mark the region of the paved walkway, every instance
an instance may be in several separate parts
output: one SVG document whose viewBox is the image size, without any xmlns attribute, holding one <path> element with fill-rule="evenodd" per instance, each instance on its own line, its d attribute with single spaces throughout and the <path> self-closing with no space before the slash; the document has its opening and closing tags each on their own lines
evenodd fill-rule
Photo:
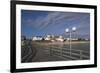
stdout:
<svg viewBox="0 0 100 73">
<path fill-rule="evenodd" d="M 54 61 L 62 61 L 64 59 L 58 58 L 60 57 L 50 55 L 50 52 L 46 52 L 45 50 L 41 48 L 42 49 L 39 48 L 37 49 L 35 50 L 37 50 L 36 54 L 32 60 L 34 62 L 41 62 Z M 34 48 L 33 47 L 33 49 L 34 49 Z"/>
<path fill-rule="evenodd" d="M 42 46 L 34 44 L 29 43 L 29 44 L 24 47 L 27 49 L 23 49 L 22 50 L 22 62 L 25 62 L 23 63 L 28 62 L 40 62 L 55 61 L 63 61 L 67 60 L 65 61 L 70 60 L 78 60 L 85 59 L 89 59 L 90 56 L 88 55 L 89 53 L 86 55 L 86 52 L 79 53 L 81 52 L 79 50 L 75 50 L 74 51 L 75 47 L 72 51 L 70 56 L 70 51 L 68 49 L 64 49 L 62 50 L 64 51 L 60 52 L 61 50 L 54 51 L 57 49 L 56 46 L 54 50 L 53 48 L 53 51 L 51 53 L 54 53 L 52 54 L 54 55 L 50 54 L 50 49 L 49 50 L 50 46 L 49 48 L 47 47 L 49 49 L 46 49 L 46 46 Z M 24 50 L 27 52 L 25 54 Z M 81 58 L 80 56 L 81 53 Z M 55 55 L 57 56 L 54 56 Z"/>
</svg>

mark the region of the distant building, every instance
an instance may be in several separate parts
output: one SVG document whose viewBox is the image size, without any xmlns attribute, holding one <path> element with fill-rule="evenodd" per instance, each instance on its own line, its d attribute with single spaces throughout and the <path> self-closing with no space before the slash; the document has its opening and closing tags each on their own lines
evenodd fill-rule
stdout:
<svg viewBox="0 0 100 73">
<path fill-rule="evenodd" d="M 86 41 L 89 41 L 89 39 L 85 38 Z"/>
<path fill-rule="evenodd" d="M 71 40 L 75 41 L 79 39 L 77 38 L 72 38 Z"/>
<path fill-rule="evenodd" d="M 62 42 L 72 40 L 73 41 L 82 40 L 78 38 L 65 38 L 65 37 L 61 35 L 57 36 L 53 35 L 46 35 L 45 37 L 39 36 L 35 36 L 31 39 L 35 41 L 40 40 L 50 41 L 53 42 L 57 41 Z M 89 39 L 84 39 L 87 40 Z"/>
<path fill-rule="evenodd" d="M 70 40 L 70 38 L 66 38 L 66 40 Z"/>
<path fill-rule="evenodd" d="M 31 39 L 34 41 L 40 40 L 44 39 L 40 36 L 36 36 Z"/>
<path fill-rule="evenodd" d="M 55 39 L 57 41 L 63 42 L 64 40 L 63 36 L 56 36 Z"/>
<path fill-rule="evenodd" d="M 63 42 L 64 40 L 63 36 L 57 36 L 51 35 L 47 35 L 45 38 L 45 40 L 50 40 L 52 42 L 56 41 L 60 41 Z"/>
<path fill-rule="evenodd" d="M 77 38 L 70 38 L 72 39 L 68 38 L 65 38 L 66 41 L 72 40 L 73 41 L 77 41 L 79 39 Z"/>
<path fill-rule="evenodd" d="M 51 35 L 48 35 L 43 39 L 47 40 L 51 40 Z"/>
</svg>

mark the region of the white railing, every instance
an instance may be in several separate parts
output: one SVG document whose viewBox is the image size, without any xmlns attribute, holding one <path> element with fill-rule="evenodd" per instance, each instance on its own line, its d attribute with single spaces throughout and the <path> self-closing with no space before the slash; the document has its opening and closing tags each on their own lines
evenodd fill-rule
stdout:
<svg viewBox="0 0 100 73">
<path fill-rule="evenodd" d="M 51 55 L 52 56 L 57 56 L 61 58 L 70 59 L 74 60 L 81 59 L 79 60 L 84 59 L 89 59 L 90 58 L 90 54 L 89 51 L 78 50 L 76 49 L 71 49 L 71 50 L 67 48 L 58 47 L 54 46 L 48 46 L 48 48 L 47 46 L 45 50 L 49 51 L 47 53 Z"/>
</svg>

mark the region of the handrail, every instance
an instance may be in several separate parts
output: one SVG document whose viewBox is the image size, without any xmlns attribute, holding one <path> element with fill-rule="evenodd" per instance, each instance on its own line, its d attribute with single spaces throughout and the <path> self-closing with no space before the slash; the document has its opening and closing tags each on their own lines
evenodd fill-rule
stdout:
<svg viewBox="0 0 100 73">
<path fill-rule="evenodd" d="M 61 54 L 61 57 L 64 57 L 65 58 L 64 56 L 72 58 L 72 59 L 77 59 L 77 57 L 79 57 L 79 59 L 83 59 L 84 57 L 85 59 L 89 59 L 89 57 L 90 57 L 88 53 L 90 52 L 87 52 L 87 51 L 83 51 L 83 50 L 76 50 L 76 49 L 71 49 L 71 50 L 70 49 L 67 49 L 62 47 L 56 47 L 56 46 L 48 46 L 49 49 L 51 53 L 50 55 L 55 55 L 55 53 L 53 53 L 53 51 L 56 51 L 57 53 Z M 87 53 L 87 54 L 83 54 L 83 53 Z M 65 54 L 69 54 L 69 56 Z M 66 50 L 65 52 L 64 50 Z M 74 52 L 75 50 L 76 52 Z M 75 57 L 76 55 L 77 57 Z M 87 54 L 88 54 L 88 55 Z"/>
</svg>

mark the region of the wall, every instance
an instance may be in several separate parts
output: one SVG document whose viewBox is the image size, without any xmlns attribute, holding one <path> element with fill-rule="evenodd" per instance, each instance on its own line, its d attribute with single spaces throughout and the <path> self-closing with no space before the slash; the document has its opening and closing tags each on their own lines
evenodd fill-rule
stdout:
<svg viewBox="0 0 100 73">
<path fill-rule="evenodd" d="M 10 36 L 10 0 L 1 0 L 0 3 L 0 73 L 10 73 L 10 38 L 9 40 Z M 100 38 L 100 32 L 99 34 L 100 28 L 99 30 L 100 24 L 99 26 L 100 22 L 100 19 L 99 21 L 100 17 L 99 18 L 100 14 L 100 7 L 99 3 L 100 4 L 99 0 L 32 0 L 35 1 L 40 1 L 51 2 L 66 3 L 82 4 L 97 5 L 98 5 L 98 67 L 96 68 L 92 68 L 78 69 L 64 70 L 47 71 L 37 72 L 33 72 L 35 73 L 56 73 L 54 72 L 59 73 L 99 73 L 100 71 L 100 52 L 99 54 L 100 50 L 100 47 L 99 42 L 100 44 L 100 40 L 99 36 Z M 32 72 L 28 72 L 31 73 L 32 73 Z"/>
</svg>

